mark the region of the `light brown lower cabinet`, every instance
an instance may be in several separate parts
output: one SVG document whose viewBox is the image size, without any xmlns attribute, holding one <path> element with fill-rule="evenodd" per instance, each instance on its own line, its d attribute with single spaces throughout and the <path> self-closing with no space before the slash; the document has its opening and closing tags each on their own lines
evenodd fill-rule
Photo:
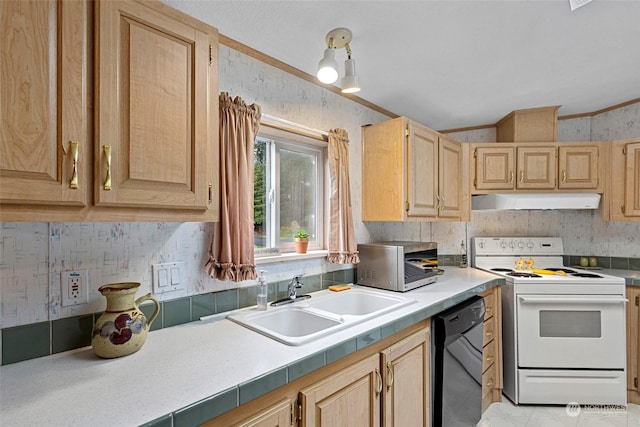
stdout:
<svg viewBox="0 0 640 427">
<path fill-rule="evenodd" d="M 402 427 L 426 427 L 430 425 L 429 412 L 430 321 L 427 319 L 421 322 L 324 367 L 204 424 L 209 427 L 250 427 L 279 426 L 324 427 L 332 426 L 367 427 L 391 426 Z"/>
<path fill-rule="evenodd" d="M 290 399 L 284 399 L 283 401 L 263 410 L 250 418 L 239 423 L 236 427 L 283 427 L 290 426 L 292 422 L 292 411 L 291 407 L 292 403 Z"/>
<path fill-rule="evenodd" d="M 627 306 L 627 328 L 626 332 L 627 344 L 627 399 L 629 403 L 640 404 L 640 389 L 639 385 L 640 367 L 640 287 L 636 286 L 626 286 L 626 293 L 628 301 Z"/>
<path fill-rule="evenodd" d="M 483 332 L 482 392 L 482 411 L 484 412 L 492 403 L 501 401 L 502 389 L 502 336 L 501 332 L 502 328 L 501 307 L 501 288 L 497 286 L 481 294 L 484 298 L 485 302 L 485 316 Z"/>
</svg>

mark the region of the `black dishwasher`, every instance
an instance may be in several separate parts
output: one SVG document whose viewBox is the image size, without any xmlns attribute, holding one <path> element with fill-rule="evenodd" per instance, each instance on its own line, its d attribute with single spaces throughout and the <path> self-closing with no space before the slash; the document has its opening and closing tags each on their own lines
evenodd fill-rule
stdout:
<svg viewBox="0 0 640 427">
<path fill-rule="evenodd" d="M 432 359 L 433 387 L 432 426 L 439 427 L 475 426 L 481 418 L 482 382 L 482 346 L 483 324 L 485 308 L 483 298 L 475 296 L 433 317 L 432 323 L 433 333 L 433 355 Z"/>
</svg>

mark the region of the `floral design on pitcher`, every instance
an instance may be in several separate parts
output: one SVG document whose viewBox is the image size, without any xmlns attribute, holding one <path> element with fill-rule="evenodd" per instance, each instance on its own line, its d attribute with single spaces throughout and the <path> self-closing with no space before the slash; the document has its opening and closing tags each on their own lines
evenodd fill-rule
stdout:
<svg viewBox="0 0 640 427">
<path fill-rule="evenodd" d="M 94 330 L 94 336 L 99 334 L 103 338 L 108 338 L 111 343 L 115 345 L 120 345 L 124 344 L 130 340 L 133 334 L 141 333 L 145 325 L 146 320 L 143 314 L 139 314 L 133 318 L 127 313 L 122 313 L 113 321 L 108 321 L 104 323 L 100 329 Z"/>
</svg>

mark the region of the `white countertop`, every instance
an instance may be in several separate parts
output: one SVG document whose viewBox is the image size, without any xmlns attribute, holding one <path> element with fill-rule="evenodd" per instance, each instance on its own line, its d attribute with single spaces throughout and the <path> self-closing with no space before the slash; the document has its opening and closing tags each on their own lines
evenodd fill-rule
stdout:
<svg viewBox="0 0 640 427">
<path fill-rule="evenodd" d="M 404 294 L 416 299 L 416 303 L 301 346 L 288 346 L 225 319 L 222 315 L 211 320 L 193 322 L 151 332 L 141 350 L 131 355 L 116 359 L 100 359 L 88 347 L 0 367 L 0 425 L 5 426 L 138 426 L 270 372 L 397 319 L 463 294 L 498 277 L 472 268 L 445 267 L 445 274 L 438 277 L 438 282 Z"/>
</svg>

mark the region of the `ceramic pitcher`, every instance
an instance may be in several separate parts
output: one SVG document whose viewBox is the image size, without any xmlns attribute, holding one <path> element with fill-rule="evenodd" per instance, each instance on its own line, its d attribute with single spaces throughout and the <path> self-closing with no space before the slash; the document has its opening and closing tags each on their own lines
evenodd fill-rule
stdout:
<svg viewBox="0 0 640 427">
<path fill-rule="evenodd" d="M 107 308 L 95 323 L 92 334 L 92 347 L 97 355 L 104 358 L 115 358 L 131 354 L 139 350 L 145 342 L 149 329 L 159 312 L 159 302 L 150 293 L 135 299 L 135 294 L 141 283 L 126 282 L 103 285 L 98 289 L 107 301 Z M 155 310 L 148 321 L 138 306 L 142 301 L 151 300 L 155 305 Z"/>
</svg>

